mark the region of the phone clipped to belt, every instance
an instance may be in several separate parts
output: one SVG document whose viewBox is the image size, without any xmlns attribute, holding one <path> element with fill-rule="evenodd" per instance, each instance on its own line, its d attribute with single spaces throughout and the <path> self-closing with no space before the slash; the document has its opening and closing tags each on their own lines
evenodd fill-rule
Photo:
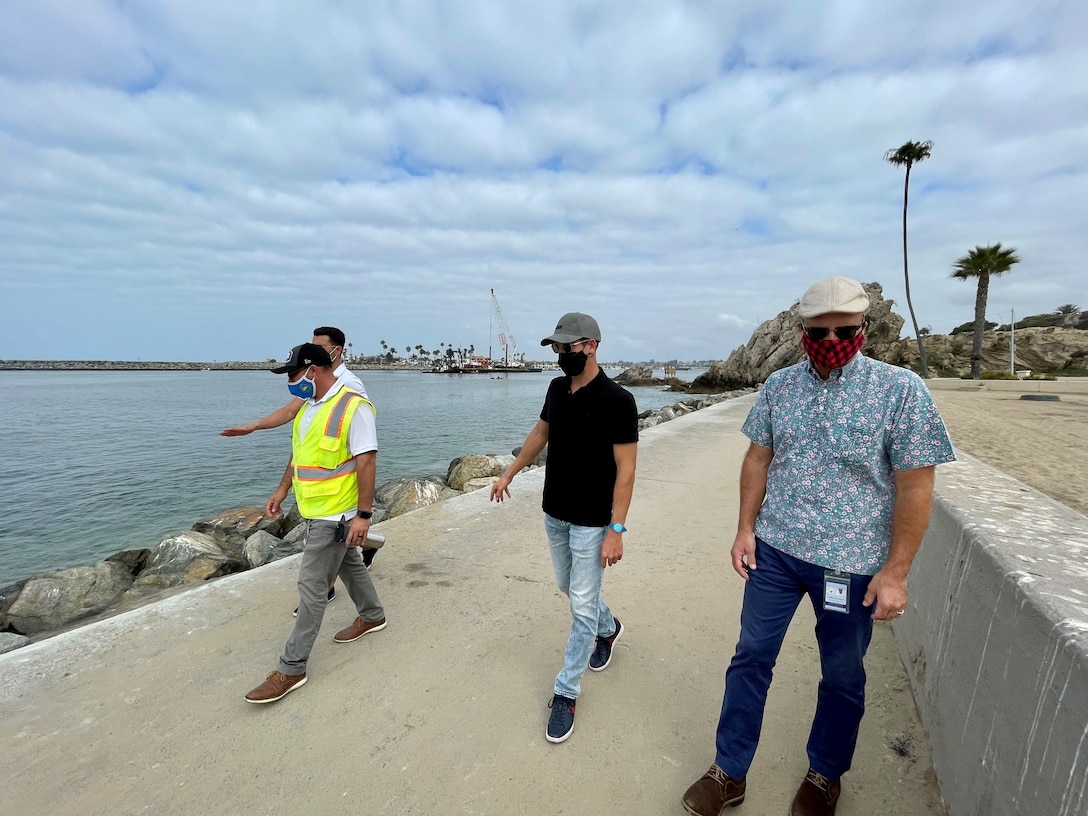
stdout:
<svg viewBox="0 0 1088 816">
<path fill-rule="evenodd" d="M 350 523 L 344 516 L 342 516 L 336 528 L 333 541 L 341 543 L 347 542 L 346 541 L 347 534 Z"/>
</svg>

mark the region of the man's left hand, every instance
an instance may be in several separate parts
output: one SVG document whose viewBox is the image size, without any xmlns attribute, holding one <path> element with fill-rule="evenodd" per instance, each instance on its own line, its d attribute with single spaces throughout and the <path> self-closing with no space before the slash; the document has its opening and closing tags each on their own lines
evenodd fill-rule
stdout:
<svg viewBox="0 0 1088 816">
<path fill-rule="evenodd" d="M 609 529 L 602 544 L 601 553 L 601 564 L 602 568 L 615 565 L 622 559 L 623 553 L 623 542 L 621 534 Z"/>
<path fill-rule="evenodd" d="M 898 617 L 906 608 L 908 597 L 906 582 L 906 577 L 899 578 L 882 570 L 874 575 L 870 582 L 862 603 L 865 607 L 874 606 L 872 619 L 890 621 Z"/>
<path fill-rule="evenodd" d="M 365 519 L 356 514 L 351 520 L 345 541 L 346 547 L 363 547 L 372 521 L 371 519 Z"/>
</svg>

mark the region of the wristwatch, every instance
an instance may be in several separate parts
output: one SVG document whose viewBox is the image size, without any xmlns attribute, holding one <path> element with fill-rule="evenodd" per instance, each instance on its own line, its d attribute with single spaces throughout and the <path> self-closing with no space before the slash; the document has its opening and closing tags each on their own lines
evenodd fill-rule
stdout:
<svg viewBox="0 0 1088 816">
<path fill-rule="evenodd" d="M 610 529 L 617 533 L 622 533 L 627 532 L 627 528 L 623 524 L 619 522 L 615 522 L 610 525 Z"/>
<path fill-rule="evenodd" d="M 360 509 L 357 512 L 358 516 L 364 519 L 371 519 L 373 515 L 373 511 L 368 511 Z"/>
</svg>

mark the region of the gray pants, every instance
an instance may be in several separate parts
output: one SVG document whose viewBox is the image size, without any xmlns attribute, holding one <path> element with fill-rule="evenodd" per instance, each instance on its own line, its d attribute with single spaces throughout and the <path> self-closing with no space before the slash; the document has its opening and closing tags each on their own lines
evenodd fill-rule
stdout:
<svg viewBox="0 0 1088 816">
<path fill-rule="evenodd" d="M 290 675 L 305 674 L 310 653 L 320 628 L 328 601 L 327 596 L 330 585 L 338 575 L 346 587 L 360 618 L 366 621 L 384 620 L 385 614 L 359 549 L 334 540 L 337 523 L 321 520 L 310 520 L 307 524 L 306 538 L 297 583 L 300 601 L 296 622 L 277 667 L 278 671 Z"/>
</svg>

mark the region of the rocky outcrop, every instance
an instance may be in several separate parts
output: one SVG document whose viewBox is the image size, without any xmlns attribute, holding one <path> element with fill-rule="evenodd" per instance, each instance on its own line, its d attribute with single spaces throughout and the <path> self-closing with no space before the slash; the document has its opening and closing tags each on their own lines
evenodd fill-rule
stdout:
<svg viewBox="0 0 1088 816">
<path fill-rule="evenodd" d="M 1088 368 L 1088 331 L 1061 327 L 1039 327 L 1015 330 L 1015 370 L 1030 370 L 1034 374 L 1043 374 Z M 970 357 L 973 338 L 969 332 L 955 335 L 931 335 L 924 338 L 927 357 L 932 376 L 969 376 L 971 369 Z M 984 333 L 981 366 L 982 372 L 1005 373 L 1010 372 L 1010 332 L 989 331 Z M 917 370 L 919 357 L 916 342 L 912 339 L 902 341 L 886 356 L 885 361 Z"/>
<path fill-rule="evenodd" d="M 770 373 L 800 361 L 803 355 L 798 328 L 800 318 L 797 312 L 798 303 L 794 303 L 790 308 L 758 326 L 746 345 L 736 348 L 725 362 L 714 362 L 709 370 L 695 379 L 688 390 L 692 392 L 710 392 L 749 387 L 765 382 Z M 880 283 L 868 283 L 864 285 L 871 302 L 868 316 L 870 321 L 864 353 L 877 359 L 884 359 L 891 349 L 898 349 L 899 335 L 904 324 L 904 319 L 892 311 L 893 301 L 884 298 Z"/>
<path fill-rule="evenodd" d="M 689 383 L 676 377 L 659 378 L 654 376 L 651 368 L 644 366 L 634 366 L 625 370 L 614 378 L 614 382 L 621 385 L 633 387 L 656 386 L 670 387 L 670 390 L 681 391 L 688 390 Z"/>
</svg>

